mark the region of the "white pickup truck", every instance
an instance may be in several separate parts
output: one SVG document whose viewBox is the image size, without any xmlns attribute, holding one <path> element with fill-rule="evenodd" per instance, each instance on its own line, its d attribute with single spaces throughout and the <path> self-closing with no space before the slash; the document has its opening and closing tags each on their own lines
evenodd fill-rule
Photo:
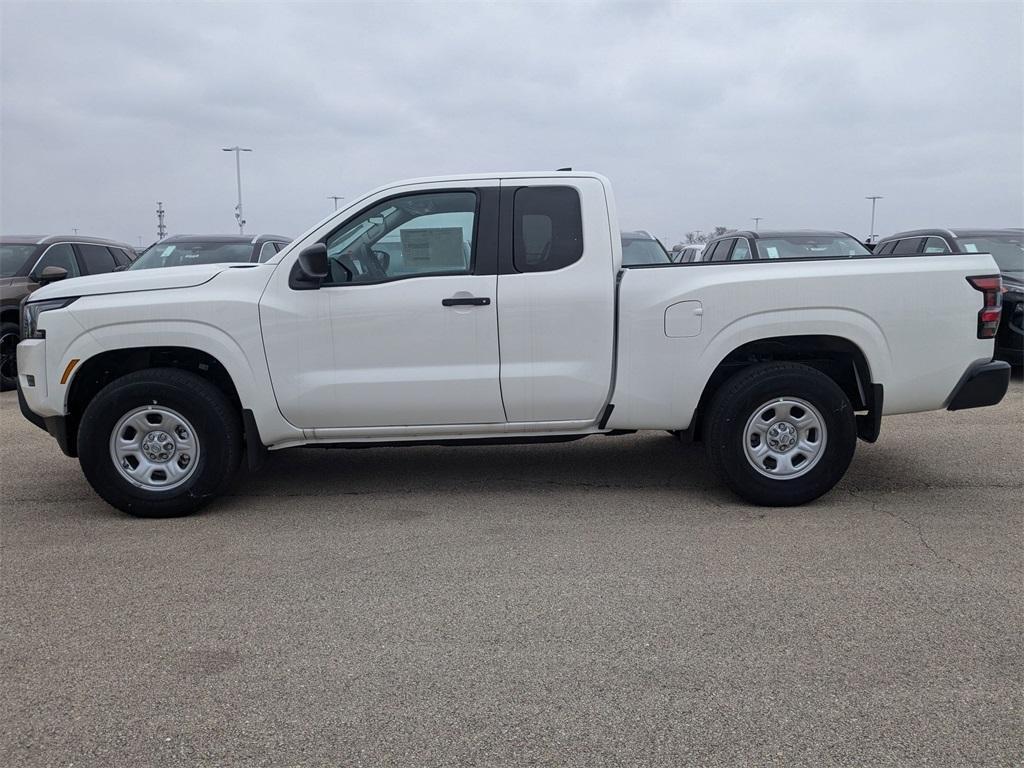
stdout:
<svg viewBox="0 0 1024 768">
<path fill-rule="evenodd" d="M 18 348 L 19 397 L 23 414 L 53 435 L 104 499 L 129 514 L 152 517 L 188 514 L 219 494 L 243 461 L 256 467 L 266 451 L 304 445 L 345 446 L 562 440 L 651 429 L 668 430 L 704 442 L 710 464 L 736 494 L 759 505 L 795 505 L 815 499 L 838 483 L 850 463 L 858 437 L 873 442 L 883 414 L 994 405 L 1008 386 L 1009 367 L 991 359 L 1000 306 L 999 270 L 989 254 L 896 257 L 804 258 L 623 267 L 613 190 L 605 177 L 583 171 L 454 176 L 400 182 L 371 191 L 311 229 L 266 263 L 209 265 L 126 272 L 65 280 L 37 290 L 23 306 L 23 340 Z"/>
</svg>

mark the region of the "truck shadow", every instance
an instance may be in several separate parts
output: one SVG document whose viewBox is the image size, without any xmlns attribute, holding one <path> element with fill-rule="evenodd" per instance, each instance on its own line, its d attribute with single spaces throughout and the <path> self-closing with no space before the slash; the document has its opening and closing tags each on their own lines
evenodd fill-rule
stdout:
<svg viewBox="0 0 1024 768">
<path fill-rule="evenodd" d="M 600 435 L 568 443 L 450 447 L 440 446 L 351 449 L 295 448 L 271 454 L 259 472 L 246 474 L 232 487 L 232 494 L 248 496 L 301 496 L 436 492 L 455 493 L 469 492 L 502 494 L 550 490 L 624 489 L 644 490 L 654 488 L 699 490 L 725 499 L 731 498 L 709 471 L 701 447 L 683 443 L 666 433 L 651 432 L 611 439 Z"/>
</svg>

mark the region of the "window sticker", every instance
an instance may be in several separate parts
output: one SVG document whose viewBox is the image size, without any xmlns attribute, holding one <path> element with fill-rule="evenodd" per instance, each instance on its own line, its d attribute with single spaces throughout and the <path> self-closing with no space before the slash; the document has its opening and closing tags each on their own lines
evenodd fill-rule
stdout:
<svg viewBox="0 0 1024 768">
<path fill-rule="evenodd" d="M 979 253 L 978 249 L 976 245 L 972 243 L 964 243 L 964 247 L 967 253 Z"/>
<path fill-rule="evenodd" d="M 419 229 L 402 229 L 400 233 L 404 263 L 424 270 L 435 269 L 449 269 L 454 268 L 463 269 L 467 266 L 463 248 L 463 233 L 461 227 L 449 227 L 445 228 Z"/>
<path fill-rule="evenodd" d="M 773 246 L 766 246 L 767 258 L 772 259 L 778 259 L 779 255 L 777 247 Z"/>
</svg>

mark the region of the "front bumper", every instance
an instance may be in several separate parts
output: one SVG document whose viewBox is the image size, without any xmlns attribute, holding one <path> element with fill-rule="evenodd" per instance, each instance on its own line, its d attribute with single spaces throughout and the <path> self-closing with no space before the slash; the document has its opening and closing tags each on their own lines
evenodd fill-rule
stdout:
<svg viewBox="0 0 1024 768">
<path fill-rule="evenodd" d="M 19 407 L 23 416 L 28 420 L 54 437 L 65 454 L 73 457 L 77 455 L 77 447 L 74 443 L 69 426 L 69 418 L 63 414 L 54 411 L 48 403 L 48 379 L 46 363 L 46 342 L 42 339 L 30 339 L 20 341 L 17 349 L 19 374 L 17 385 Z"/>
<path fill-rule="evenodd" d="M 55 438 L 64 454 L 71 457 L 77 456 L 77 446 L 72 444 L 69 433 L 67 416 L 54 416 L 44 417 L 31 410 L 23 392 L 20 377 L 17 388 L 19 407 L 23 416 L 29 421 Z"/>
<path fill-rule="evenodd" d="M 1005 361 L 994 360 L 973 367 L 966 372 L 947 400 L 947 409 L 951 411 L 995 405 L 1000 402 L 1007 391 L 1010 379 L 1010 365 Z"/>
</svg>

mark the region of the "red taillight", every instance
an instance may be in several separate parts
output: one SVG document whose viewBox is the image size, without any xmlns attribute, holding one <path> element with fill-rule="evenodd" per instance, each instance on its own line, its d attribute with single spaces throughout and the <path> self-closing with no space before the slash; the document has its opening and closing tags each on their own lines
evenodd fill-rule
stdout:
<svg viewBox="0 0 1024 768">
<path fill-rule="evenodd" d="M 978 315 L 977 337 L 982 339 L 995 338 L 1000 320 L 1002 301 L 1002 280 L 1000 275 L 986 275 L 966 278 L 972 287 L 983 293 L 984 304 Z"/>
</svg>

